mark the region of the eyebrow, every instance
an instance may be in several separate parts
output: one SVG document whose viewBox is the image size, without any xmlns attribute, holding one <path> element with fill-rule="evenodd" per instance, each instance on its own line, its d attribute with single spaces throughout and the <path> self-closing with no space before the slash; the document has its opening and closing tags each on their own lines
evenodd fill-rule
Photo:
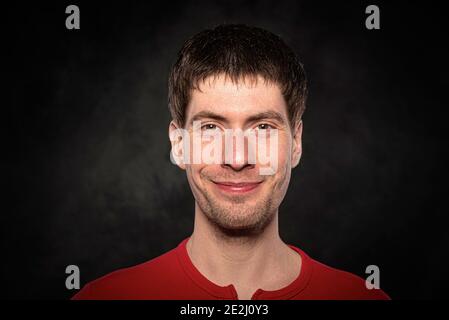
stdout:
<svg viewBox="0 0 449 320">
<path fill-rule="evenodd" d="M 255 122 L 261 120 L 267 119 L 271 119 L 277 121 L 282 124 L 286 124 L 285 123 L 284 117 L 278 112 L 274 111 L 265 111 L 248 117 L 247 122 Z"/>
<path fill-rule="evenodd" d="M 190 122 L 192 123 L 194 122 L 205 118 L 214 119 L 214 120 L 226 122 L 227 120 L 226 118 L 220 115 L 210 111 L 200 111 L 193 116 Z"/>
<path fill-rule="evenodd" d="M 246 120 L 246 122 L 255 122 L 261 120 L 267 119 L 271 119 L 277 121 L 282 124 L 285 124 L 285 121 L 283 115 L 276 111 L 265 111 L 249 116 Z M 226 118 L 226 117 L 210 111 L 200 111 L 192 117 L 190 123 L 206 118 L 217 120 L 217 121 L 228 122 Z"/>
</svg>

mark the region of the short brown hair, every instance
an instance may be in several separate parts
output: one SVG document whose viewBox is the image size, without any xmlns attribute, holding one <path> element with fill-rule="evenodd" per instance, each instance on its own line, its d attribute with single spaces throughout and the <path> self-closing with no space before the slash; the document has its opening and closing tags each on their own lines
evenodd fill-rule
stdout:
<svg viewBox="0 0 449 320">
<path fill-rule="evenodd" d="M 210 76 L 224 74 L 236 83 L 242 78 L 260 76 L 266 80 L 280 85 L 288 110 L 289 120 L 292 125 L 300 120 L 304 111 L 307 94 L 307 80 L 303 65 L 295 54 L 280 37 L 260 28 L 237 24 L 225 24 L 198 33 L 185 42 L 178 54 L 177 59 L 172 68 L 169 77 L 168 105 L 173 120 L 183 128 L 185 124 L 185 112 L 190 99 L 190 94 L 193 89 L 198 88 L 198 83 Z"/>
</svg>

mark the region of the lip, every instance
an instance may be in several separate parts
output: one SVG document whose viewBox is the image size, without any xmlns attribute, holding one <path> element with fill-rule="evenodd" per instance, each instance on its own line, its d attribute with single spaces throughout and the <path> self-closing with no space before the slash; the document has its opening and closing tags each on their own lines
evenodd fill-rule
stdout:
<svg viewBox="0 0 449 320">
<path fill-rule="evenodd" d="M 240 194 L 247 193 L 254 190 L 255 189 L 262 183 L 262 181 L 258 182 L 232 182 L 224 181 L 226 182 L 221 182 L 211 181 L 221 190 L 229 193 Z"/>
</svg>

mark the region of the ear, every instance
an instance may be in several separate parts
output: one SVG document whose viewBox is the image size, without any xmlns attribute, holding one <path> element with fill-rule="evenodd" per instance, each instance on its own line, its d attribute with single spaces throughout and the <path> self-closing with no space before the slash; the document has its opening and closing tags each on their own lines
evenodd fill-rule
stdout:
<svg viewBox="0 0 449 320">
<path fill-rule="evenodd" d="M 291 158 L 292 168 L 295 168 L 299 163 L 302 153 L 302 137 L 303 123 L 301 119 L 300 121 L 296 122 L 296 123 L 293 129 L 293 137 Z"/>
<path fill-rule="evenodd" d="M 185 153 L 184 146 L 184 140 L 189 137 L 185 137 L 185 130 L 179 126 L 176 122 L 172 120 L 169 125 L 169 137 L 171 144 L 170 158 L 172 163 L 178 165 L 181 169 L 185 170 L 186 168 L 184 158 Z"/>
</svg>

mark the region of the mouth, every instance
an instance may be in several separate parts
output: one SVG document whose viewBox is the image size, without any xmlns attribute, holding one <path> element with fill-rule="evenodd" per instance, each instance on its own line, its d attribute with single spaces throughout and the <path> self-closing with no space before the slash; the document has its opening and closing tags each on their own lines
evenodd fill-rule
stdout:
<svg viewBox="0 0 449 320">
<path fill-rule="evenodd" d="M 255 182 L 230 182 L 226 181 L 224 182 L 220 182 L 212 181 L 217 187 L 220 190 L 228 193 L 239 194 L 249 193 L 251 191 L 255 190 L 262 182 L 263 181 Z"/>
</svg>

